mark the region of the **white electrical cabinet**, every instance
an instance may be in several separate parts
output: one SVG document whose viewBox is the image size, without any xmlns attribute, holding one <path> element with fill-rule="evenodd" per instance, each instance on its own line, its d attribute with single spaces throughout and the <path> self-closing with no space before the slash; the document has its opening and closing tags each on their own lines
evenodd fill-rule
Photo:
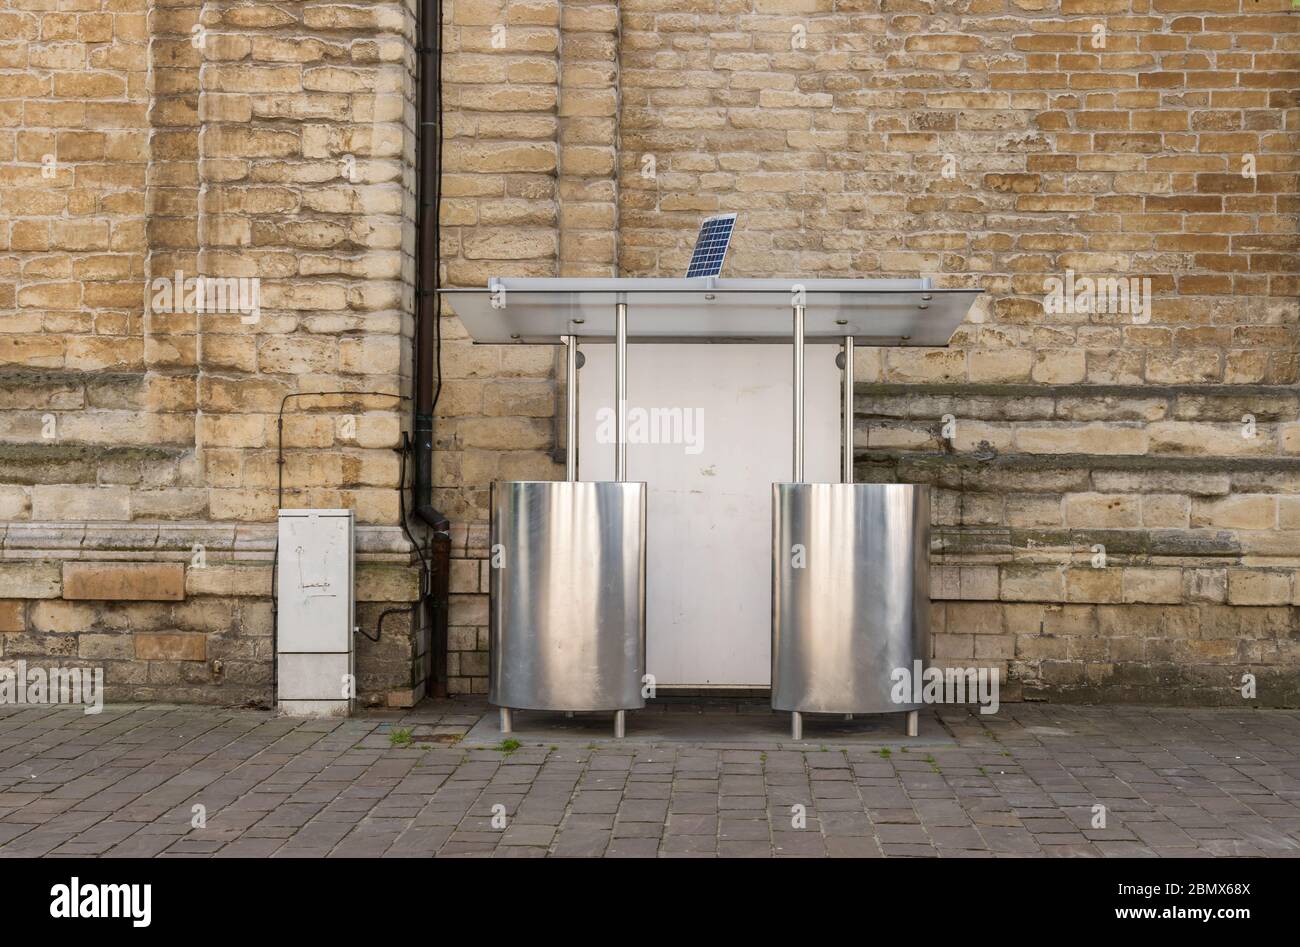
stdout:
<svg viewBox="0 0 1300 947">
<path fill-rule="evenodd" d="M 297 716 L 347 716 L 355 698 L 355 663 L 353 630 L 355 625 L 354 584 L 354 513 L 345 509 L 281 509 L 278 518 L 277 613 L 277 699 L 280 713 Z"/>
</svg>

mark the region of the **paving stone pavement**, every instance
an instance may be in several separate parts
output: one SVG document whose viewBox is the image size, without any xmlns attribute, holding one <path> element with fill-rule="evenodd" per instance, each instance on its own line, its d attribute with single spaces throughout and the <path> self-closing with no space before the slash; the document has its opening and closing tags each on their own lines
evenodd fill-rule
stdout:
<svg viewBox="0 0 1300 947">
<path fill-rule="evenodd" d="M 940 714 L 956 745 L 918 750 L 693 744 L 604 743 L 585 746 L 468 749 L 454 744 L 487 709 L 480 703 L 442 701 L 411 711 L 336 720 L 296 720 L 254 710 L 166 705 L 108 706 L 101 715 L 85 715 L 78 709 L 0 707 L 0 856 L 318 857 L 543 856 L 941 856 L 1300 856 L 1300 712 L 1018 704 L 987 716 L 947 707 Z"/>
</svg>

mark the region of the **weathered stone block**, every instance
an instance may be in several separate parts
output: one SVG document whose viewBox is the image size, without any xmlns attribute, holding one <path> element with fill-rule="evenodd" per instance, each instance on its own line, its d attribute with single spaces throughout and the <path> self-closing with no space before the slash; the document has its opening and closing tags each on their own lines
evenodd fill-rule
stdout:
<svg viewBox="0 0 1300 947">
<path fill-rule="evenodd" d="M 1013 564 L 1001 567 L 1001 598 L 1005 601 L 1024 601 L 1059 602 L 1064 600 L 1065 583 L 1063 566 L 1045 565 Z"/>
<path fill-rule="evenodd" d="M 1175 604 L 1182 601 L 1182 575 L 1179 569 L 1124 568 L 1123 573 L 1123 598 L 1124 602 L 1143 603 L 1164 603 Z"/>
<path fill-rule="evenodd" d="M 42 600 L 33 603 L 30 608 L 30 627 L 37 632 L 71 633 L 94 630 L 96 611 L 92 606 L 57 600 Z"/>
<path fill-rule="evenodd" d="M 1105 603 L 1121 601 L 1123 592 L 1122 579 L 1122 570 L 1115 568 L 1104 568 L 1098 569 L 1087 567 L 1069 569 L 1066 576 L 1066 599 L 1070 602 Z"/>
<path fill-rule="evenodd" d="M 419 596 L 419 572 L 415 568 L 377 563 L 358 563 L 356 570 L 356 601 L 361 602 L 409 602 L 417 600 Z"/>
<path fill-rule="evenodd" d="M 6 597 L 25 599 L 56 598 L 60 596 L 62 588 L 62 571 L 59 562 L 43 561 L 19 561 L 0 562 L 0 589 Z"/>
<path fill-rule="evenodd" d="M 25 631 L 24 613 L 25 603 L 20 599 L 5 599 L 0 601 L 0 633 L 16 633 Z"/>
<path fill-rule="evenodd" d="M 946 624 L 946 631 L 951 634 L 997 635 L 1004 632 L 1003 606 L 996 602 L 952 602 L 947 605 Z"/>
<path fill-rule="evenodd" d="M 69 562 L 63 564 L 63 598 L 73 600 L 159 601 L 179 601 L 185 598 L 185 567 L 182 563 L 116 562 Z"/>
<path fill-rule="evenodd" d="M 98 661 L 107 660 L 130 660 L 136 657 L 131 635 L 126 634 L 81 634 L 76 637 L 78 658 Z"/>
<path fill-rule="evenodd" d="M 1291 571 L 1279 572 L 1246 569 L 1228 569 L 1228 604 L 1257 606 L 1270 605 L 1283 605 L 1291 602 L 1292 576 Z"/>
<path fill-rule="evenodd" d="M 59 521 L 80 520 L 131 520 L 129 489 L 123 486 L 59 486 L 39 484 L 32 488 L 32 515 L 34 519 Z"/>
<path fill-rule="evenodd" d="M 1277 527 L 1277 498 L 1270 495 L 1246 495 L 1230 495 L 1224 499 L 1194 501 L 1191 513 L 1191 523 L 1192 527 L 1207 526 L 1246 529 L 1272 529 Z"/>
<path fill-rule="evenodd" d="M 272 589 L 273 572 L 269 564 L 262 566 L 241 566 L 211 563 L 205 566 L 188 568 L 185 575 L 185 590 L 187 595 L 200 596 L 261 597 L 270 596 Z"/>
<path fill-rule="evenodd" d="M 139 632 L 134 635 L 134 655 L 137 660 L 160 661 L 206 661 L 206 649 L 207 635 L 199 633 L 169 633 Z"/>
</svg>

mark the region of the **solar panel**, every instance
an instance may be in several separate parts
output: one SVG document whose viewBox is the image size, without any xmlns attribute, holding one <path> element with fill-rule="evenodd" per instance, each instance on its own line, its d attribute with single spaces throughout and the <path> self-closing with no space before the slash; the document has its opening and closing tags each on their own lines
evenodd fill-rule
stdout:
<svg viewBox="0 0 1300 947">
<path fill-rule="evenodd" d="M 726 252 L 728 248 L 737 214 L 731 213 L 709 217 L 702 222 L 690 263 L 686 274 L 687 278 L 713 276 L 719 275 Z"/>
</svg>

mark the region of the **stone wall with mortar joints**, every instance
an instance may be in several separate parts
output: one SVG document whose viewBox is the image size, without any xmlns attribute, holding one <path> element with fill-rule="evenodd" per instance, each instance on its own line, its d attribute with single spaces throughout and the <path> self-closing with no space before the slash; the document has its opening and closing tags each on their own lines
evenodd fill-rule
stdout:
<svg viewBox="0 0 1300 947">
<path fill-rule="evenodd" d="M 491 276 L 615 275 L 618 8 L 610 3 L 543 0 L 454 0 L 446 6 L 444 198 L 442 219 L 445 284 L 483 286 Z M 454 694 L 487 692 L 486 524 L 490 483 L 495 480 L 558 479 L 564 476 L 556 406 L 563 393 L 563 362 L 549 346 L 473 347 L 455 316 L 443 309 L 443 385 L 437 413 L 436 503 L 455 520 L 449 641 L 450 688 Z"/>
<path fill-rule="evenodd" d="M 269 696 L 270 553 L 260 547 L 225 549 L 223 538 L 273 520 L 277 503 L 276 415 L 286 394 L 341 389 L 409 394 L 413 259 L 414 68 L 412 7 L 400 4 L 139 3 L 95 0 L 58 13 L 26 0 L 10 0 L 0 10 L 0 170 L 4 178 L 0 265 L 11 277 L 0 290 L 0 517 L 8 526 L 0 559 L 0 660 L 30 655 L 106 662 L 110 697 L 240 702 Z M 410 405 L 392 398 L 291 399 L 285 414 L 284 506 L 355 507 L 363 548 L 373 528 L 397 530 L 398 438 Z M 156 540 L 185 530 L 217 536 L 206 552 L 216 575 L 225 559 L 267 558 L 260 583 L 229 594 L 205 588 L 178 605 L 120 599 L 62 604 L 62 560 L 71 556 L 109 568 L 118 561 L 187 561 L 194 552 Z M 363 698 L 406 705 L 423 693 L 423 634 L 395 615 L 378 645 L 358 640 Z M 261 319 L 245 323 L 238 314 L 171 311 L 153 305 L 157 281 L 177 274 L 257 278 L 261 283 Z M 363 592 L 357 620 L 369 630 L 382 610 L 410 599 Z M 413 583 L 412 554 L 400 540 L 383 548 L 383 562 Z"/>
<path fill-rule="evenodd" d="M 344 389 L 409 394 L 413 228 L 414 86 L 413 17 L 402 4 L 308 4 L 259 8 L 240 4 L 205 9 L 210 32 L 202 72 L 203 257 L 213 270 L 261 279 L 263 318 L 251 328 L 238 319 L 208 319 L 200 332 L 199 445 L 206 460 L 206 481 L 219 484 L 212 518 L 266 520 L 276 506 L 276 415 L 287 394 Z M 397 520 L 398 443 L 408 406 L 391 397 L 295 398 L 285 410 L 284 506 L 355 507 L 360 522 L 391 523 Z"/>
<path fill-rule="evenodd" d="M 1283 0 L 1041 0 L 971 4 L 960 10 L 855 0 L 629 1 L 618 6 L 617 259 L 620 275 L 677 275 L 685 265 L 700 217 L 734 209 L 742 219 L 726 272 L 735 276 L 934 276 L 941 285 L 978 284 L 988 293 L 948 348 L 859 351 L 858 477 L 935 483 L 935 653 L 941 661 L 995 663 L 1012 675 L 1014 693 L 1079 698 L 1232 701 L 1243 670 L 1258 674 L 1263 702 L 1296 703 L 1296 581 L 1300 544 L 1290 504 L 1300 482 L 1294 386 L 1297 379 L 1295 78 L 1300 25 Z M 1153 293 L 1149 321 L 1124 314 L 1044 312 L 1044 279 L 1078 275 L 1150 277 Z M 466 520 L 484 522 L 483 491 L 521 435 L 519 430 L 452 474 Z M 482 573 L 469 561 L 458 567 L 464 655 L 480 637 Z M 494 274 L 547 273 L 549 253 L 476 271 L 454 262 L 472 285 Z M 1094 544 L 1107 548 L 1108 567 L 1091 570 Z M 560 170 L 560 220 L 573 199 Z M 958 422 L 951 442 L 939 436 L 944 413 Z M 559 273 L 565 271 L 566 231 L 561 228 Z"/>
<path fill-rule="evenodd" d="M 856 447 L 859 479 L 934 484 L 934 656 L 943 663 L 998 665 L 1021 696 L 1233 703 L 1245 672 L 1256 674 L 1262 703 L 1300 703 L 1296 569 L 1300 545 L 1291 506 L 1300 489 L 1300 429 L 1297 425 L 1297 103 L 1294 93 L 1300 26 L 1287 4 L 1208 0 L 1022 0 L 944 7 L 833 0 L 673 3 L 633 0 L 623 5 L 620 264 L 627 275 L 673 275 L 686 263 L 696 222 L 705 212 L 740 212 L 729 275 L 934 276 L 939 285 L 977 285 L 989 293 L 947 349 L 892 348 L 859 352 Z M 1125 314 L 1045 312 L 1044 280 L 1077 275 L 1150 277 L 1153 297 L 1149 320 Z M 1106 568 L 1093 569 L 1094 547 L 1105 547 Z M 650 155 L 658 173 L 639 174 Z"/>
<path fill-rule="evenodd" d="M 276 510 L 276 417 L 287 394 L 342 389 L 409 395 L 413 226 L 413 17 L 400 5 L 289 4 L 267 7 L 235 3 L 157 8 L 147 32 L 143 14 L 6 13 L 13 34 L 29 40 L 10 49 L 14 100 L 4 99 L 12 157 L 3 170 L 18 187 L 8 191 L 5 265 L 14 275 L 0 326 L 3 459 L 12 466 L 0 502 L 9 520 L 269 520 Z M 398 435 L 408 409 L 394 398 L 291 400 L 285 414 L 285 505 L 355 506 L 360 522 L 391 523 L 397 518 Z M 259 279 L 262 315 L 255 322 L 231 313 L 174 312 L 154 305 L 158 280 L 172 281 L 176 273 Z M 42 177 L 42 158 L 53 156 L 52 177 Z"/>
<path fill-rule="evenodd" d="M 444 121 L 442 243 L 444 286 L 482 286 L 491 275 L 557 276 L 559 257 L 557 182 L 559 154 L 560 3 L 552 1 L 454 0 L 444 10 Z M 435 504 L 456 522 L 486 521 L 489 485 L 495 479 L 553 479 L 559 471 L 549 454 L 554 445 L 554 359 L 549 347 L 474 347 L 455 316 L 444 307 L 442 318 L 442 388 L 436 414 Z"/>
<path fill-rule="evenodd" d="M 935 483 L 936 648 L 941 660 L 1000 662 L 1026 694 L 1068 696 L 1215 699 L 1245 667 L 1271 677 L 1269 701 L 1288 702 L 1295 674 L 1297 434 L 1295 77 L 1299 22 L 1283 0 L 1001 0 L 956 10 L 858 0 L 630 0 L 622 5 L 534 0 L 449 0 L 445 12 L 444 284 L 481 286 L 489 275 L 673 275 L 682 271 L 700 216 L 733 208 L 743 216 L 728 275 L 917 276 L 979 284 L 989 292 L 948 350 L 864 350 L 859 353 L 859 477 Z M 0 520 L 33 527 L 269 522 L 276 502 L 275 415 L 284 394 L 341 387 L 405 391 L 409 362 L 412 202 L 411 8 L 393 4 L 94 4 L 94 9 L 54 12 L 12 0 L 0 9 L 0 127 L 2 231 L 0 297 Z M 435 502 L 458 522 L 453 580 L 453 689 L 473 693 L 486 688 L 485 522 L 493 479 L 558 478 L 555 352 L 543 347 L 475 348 L 445 310 Z M 396 523 L 396 438 L 406 411 L 383 401 L 294 401 L 285 423 L 287 505 L 355 505 L 362 523 Z M 265 287 L 262 320 L 148 311 L 144 282 L 179 270 L 258 276 Z M 1044 312 L 1043 280 L 1067 273 L 1150 277 L 1155 294 L 1149 322 L 1114 314 Z M 4 589 L 0 598 L 27 623 L 37 598 Z M 14 552 L 58 564 L 59 537 Z M 1106 545 L 1107 568 L 1087 565 L 1094 544 Z M 944 413 L 957 422 L 952 440 L 939 436 Z M 55 177 L 39 173 L 52 139 Z"/>
<path fill-rule="evenodd" d="M 0 7 L 0 211 L 0 373 L 0 466 L 0 519 L 27 519 L 37 509 L 58 508 L 67 503 L 104 509 L 104 516 L 126 511 L 125 495 L 142 475 L 132 447 L 158 448 L 158 481 L 167 482 L 175 446 L 192 442 L 192 418 L 150 410 L 149 403 L 168 396 L 146 378 L 142 326 L 147 251 L 145 186 L 150 157 L 150 75 L 154 64 L 145 3 L 76 4 L 63 11 L 15 0 Z M 93 458 L 100 444 L 116 445 L 97 482 Z"/>
<path fill-rule="evenodd" d="M 107 701 L 166 701 L 263 705 L 271 703 L 273 605 L 270 596 L 275 530 L 271 525 L 169 524 L 103 524 L 90 526 L 7 524 L 0 533 L 0 663 L 26 661 L 29 666 L 103 667 Z M 357 636 L 357 697 L 365 705 L 409 706 L 424 695 L 422 638 L 406 615 L 390 616 L 377 643 Z M 371 635 L 384 609 L 410 608 L 418 596 L 418 574 L 409 567 L 409 547 L 399 527 L 361 527 L 358 532 L 356 621 Z"/>
</svg>

